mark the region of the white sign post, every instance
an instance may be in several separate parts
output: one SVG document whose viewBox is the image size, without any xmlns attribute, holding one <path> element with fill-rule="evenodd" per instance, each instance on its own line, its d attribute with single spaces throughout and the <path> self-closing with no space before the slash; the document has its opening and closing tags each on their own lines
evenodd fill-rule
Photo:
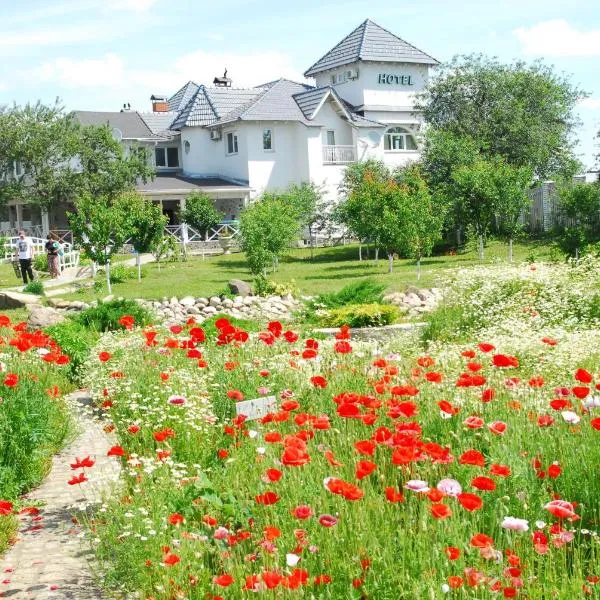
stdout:
<svg viewBox="0 0 600 600">
<path fill-rule="evenodd" d="M 247 420 L 255 420 L 263 417 L 270 412 L 275 412 L 277 409 L 277 402 L 275 396 L 268 396 L 259 398 L 237 402 L 236 405 L 236 415 L 242 415 L 246 416 Z"/>
</svg>

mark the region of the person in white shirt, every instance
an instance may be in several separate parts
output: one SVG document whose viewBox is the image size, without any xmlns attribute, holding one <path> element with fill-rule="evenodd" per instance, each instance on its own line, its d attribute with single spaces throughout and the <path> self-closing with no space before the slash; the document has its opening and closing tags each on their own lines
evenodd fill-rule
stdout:
<svg viewBox="0 0 600 600">
<path fill-rule="evenodd" d="M 28 276 L 30 281 L 34 281 L 34 277 L 32 267 L 32 261 L 34 257 L 34 245 L 32 239 L 25 235 L 25 231 L 21 230 L 15 245 L 15 256 L 17 256 L 19 260 L 21 273 L 23 278 L 24 284 L 28 285 Z"/>
</svg>

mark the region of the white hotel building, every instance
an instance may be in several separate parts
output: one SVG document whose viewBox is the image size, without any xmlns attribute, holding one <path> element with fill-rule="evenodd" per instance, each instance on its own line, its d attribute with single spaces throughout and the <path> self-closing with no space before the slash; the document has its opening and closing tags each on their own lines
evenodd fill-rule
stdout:
<svg viewBox="0 0 600 600">
<path fill-rule="evenodd" d="M 366 20 L 305 71 L 304 77 L 314 79 L 314 86 L 281 79 L 250 88 L 240 89 L 228 77 L 217 77 L 211 86 L 188 82 L 172 96 L 151 96 L 153 112 L 144 113 L 126 109 L 119 112 L 99 112 L 77 111 L 76 116 L 82 124 L 108 124 L 127 149 L 140 144 L 148 147 L 156 170 L 156 179 L 137 187 L 141 194 L 161 204 L 172 225 L 177 224 L 177 212 L 191 192 L 200 190 L 209 194 L 228 220 L 236 219 L 243 206 L 266 190 L 283 189 L 292 183 L 313 182 L 322 186 L 334 200 L 346 164 L 371 158 L 380 159 L 392 167 L 419 158 L 419 131 L 423 123 L 413 107 L 415 93 L 423 89 L 437 60 L 371 21 Z M 2 218 L 2 228 L 41 226 L 42 231 L 67 229 L 65 206 L 57 207 L 49 214 L 40 215 L 28 206 L 9 205 Z"/>
</svg>

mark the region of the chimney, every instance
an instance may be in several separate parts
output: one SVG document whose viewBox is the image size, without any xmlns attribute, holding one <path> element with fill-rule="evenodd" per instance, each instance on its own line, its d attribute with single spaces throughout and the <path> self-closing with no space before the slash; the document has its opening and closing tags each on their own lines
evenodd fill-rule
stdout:
<svg viewBox="0 0 600 600">
<path fill-rule="evenodd" d="M 160 113 L 169 111 L 168 101 L 166 96 L 162 95 L 152 95 L 151 97 L 152 105 L 152 109 L 154 113 Z"/>
<path fill-rule="evenodd" d="M 216 77 L 214 78 L 213 83 L 216 87 L 231 87 L 232 81 L 231 79 L 227 77 L 227 69 L 225 69 L 223 77 Z"/>
</svg>

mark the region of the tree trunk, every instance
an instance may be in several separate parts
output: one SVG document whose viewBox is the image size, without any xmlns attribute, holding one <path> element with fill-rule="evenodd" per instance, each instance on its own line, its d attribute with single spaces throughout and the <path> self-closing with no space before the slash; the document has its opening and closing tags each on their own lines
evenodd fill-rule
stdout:
<svg viewBox="0 0 600 600">
<path fill-rule="evenodd" d="M 460 247 L 461 245 L 461 230 L 459 226 L 456 230 L 456 235 L 457 247 Z"/>
<path fill-rule="evenodd" d="M 141 282 L 141 258 L 139 253 L 140 252 L 136 253 L 136 262 L 138 274 L 138 282 Z"/>
<path fill-rule="evenodd" d="M 91 274 L 92 278 L 95 278 L 96 274 L 96 265 L 95 261 L 92 261 L 91 264 Z"/>
<path fill-rule="evenodd" d="M 392 273 L 393 271 L 393 253 L 388 253 L 388 273 Z"/>
<path fill-rule="evenodd" d="M 312 231 L 312 227 L 310 225 L 309 227 L 309 238 L 310 250 L 310 254 L 311 262 L 314 258 L 314 248 Z"/>
<path fill-rule="evenodd" d="M 578 262 L 579 258 L 579 250 L 577 246 L 575 249 L 575 261 Z"/>
<path fill-rule="evenodd" d="M 362 243 L 359 243 L 359 261 L 362 262 Z"/>
<path fill-rule="evenodd" d="M 513 261 L 513 242 L 512 238 L 510 239 L 509 240 L 509 262 L 512 263 Z"/>
<path fill-rule="evenodd" d="M 482 261 L 484 260 L 484 250 L 483 235 L 479 235 L 478 242 L 479 240 L 478 246 L 479 260 Z"/>
<path fill-rule="evenodd" d="M 111 281 L 110 276 L 110 260 L 106 262 L 105 269 L 107 285 L 108 294 L 112 293 Z"/>
<path fill-rule="evenodd" d="M 417 279 L 419 282 L 421 275 L 421 260 L 420 256 L 417 260 L 416 266 L 417 274 Z"/>
<path fill-rule="evenodd" d="M 379 248 L 378 245 L 375 249 L 375 261 L 376 265 L 378 265 L 379 255 Z"/>
</svg>

